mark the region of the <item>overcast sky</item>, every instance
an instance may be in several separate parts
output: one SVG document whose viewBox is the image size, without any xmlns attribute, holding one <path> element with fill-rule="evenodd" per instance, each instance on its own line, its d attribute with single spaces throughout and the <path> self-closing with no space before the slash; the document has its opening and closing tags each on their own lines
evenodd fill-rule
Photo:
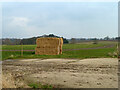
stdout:
<svg viewBox="0 0 120 90">
<path fill-rule="evenodd" d="M 85 37 L 86 38 L 95 37 L 99 38 L 107 36 L 112 37 L 117 37 L 118 35 L 118 9 L 117 2 L 70 2 L 34 2 L 28 3 L 23 2 L 15 3 L 11 2 L 7 2 L 2 4 L 2 8 L 3 10 L 2 15 L 3 23 L 2 21 L 3 26 L 2 37 L 5 38 L 23 38 L 34 37 L 46 34 L 53 34 L 65 37 L 66 38 L 81 38 Z"/>
</svg>

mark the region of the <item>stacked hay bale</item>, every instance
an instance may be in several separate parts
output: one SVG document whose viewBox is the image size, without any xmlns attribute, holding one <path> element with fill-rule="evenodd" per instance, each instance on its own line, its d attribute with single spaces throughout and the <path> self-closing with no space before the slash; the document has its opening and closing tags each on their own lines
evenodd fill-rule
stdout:
<svg viewBox="0 0 120 90">
<path fill-rule="evenodd" d="M 62 54 L 62 50 L 63 40 L 62 38 L 58 38 L 60 39 L 60 54 Z"/>
<path fill-rule="evenodd" d="M 42 55 L 55 55 L 62 54 L 62 50 L 63 40 L 62 38 L 54 38 L 44 37 L 42 38 L 37 38 L 36 42 L 37 46 L 35 50 L 35 54 Z"/>
</svg>

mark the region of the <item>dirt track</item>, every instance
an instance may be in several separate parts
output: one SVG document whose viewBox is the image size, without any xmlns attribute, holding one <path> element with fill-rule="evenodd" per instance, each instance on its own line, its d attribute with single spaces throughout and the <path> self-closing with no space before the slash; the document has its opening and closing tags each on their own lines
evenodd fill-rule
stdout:
<svg viewBox="0 0 120 90">
<path fill-rule="evenodd" d="M 12 85 L 8 85 L 6 86 L 4 82 L 3 88 L 10 87 L 25 87 L 23 88 L 28 87 L 27 85 L 31 83 L 35 83 L 37 82 L 43 84 L 47 84 L 51 85 L 55 87 L 66 88 L 117 88 L 118 86 L 118 78 L 117 74 L 118 66 L 118 60 L 114 58 L 98 58 L 94 59 L 81 59 L 83 60 L 77 59 L 32 59 L 16 60 L 12 60 L 4 61 L 2 66 L 3 72 L 3 77 L 5 76 L 4 81 L 7 82 L 12 82 Z"/>
</svg>

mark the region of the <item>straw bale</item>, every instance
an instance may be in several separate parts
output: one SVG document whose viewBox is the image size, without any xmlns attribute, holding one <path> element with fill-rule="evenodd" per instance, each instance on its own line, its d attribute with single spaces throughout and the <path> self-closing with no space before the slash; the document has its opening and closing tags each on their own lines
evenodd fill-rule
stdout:
<svg viewBox="0 0 120 90">
<path fill-rule="evenodd" d="M 36 48 L 35 50 L 35 54 L 46 55 L 58 55 L 59 53 L 59 49 L 57 48 Z"/>
<path fill-rule="evenodd" d="M 60 38 L 60 54 L 62 54 L 62 50 L 63 40 L 64 39 Z"/>
<path fill-rule="evenodd" d="M 63 40 L 62 38 L 52 38 L 46 37 L 48 38 L 38 38 L 36 41 L 37 46 L 35 50 L 35 54 L 44 55 L 55 55 L 62 54 L 62 50 Z"/>
<path fill-rule="evenodd" d="M 59 46 L 59 38 L 38 38 L 36 41 L 37 47 L 55 47 Z"/>
<path fill-rule="evenodd" d="M 61 38 L 60 37 L 61 45 L 63 45 L 63 39 Z"/>
</svg>

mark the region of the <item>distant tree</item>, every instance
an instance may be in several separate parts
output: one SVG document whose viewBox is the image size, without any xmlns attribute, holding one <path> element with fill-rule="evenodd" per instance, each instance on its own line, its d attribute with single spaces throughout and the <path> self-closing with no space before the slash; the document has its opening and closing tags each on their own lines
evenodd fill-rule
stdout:
<svg viewBox="0 0 120 90">
<path fill-rule="evenodd" d="M 96 38 L 93 39 L 93 44 L 98 44 L 98 39 Z"/>
<path fill-rule="evenodd" d="M 116 37 L 115 40 L 120 40 L 120 37 Z"/>
<path fill-rule="evenodd" d="M 20 44 L 20 39 L 15 39 L 13 44 L 18 45 Z"/>
<path fill-rule="evenodd" d="M 71 43 L 74 44 L 76 43 L 76 39 L 75 38 L 71 38 Z"/>
<path fill-rule="evenodd" d="M 47 36 L 51 37 L 55 37 L 55 35 L 54 34 L 50 34 Z"/>
<path fill-rule="evenodd" d="M 45 35 L 37 37 L 28 38 L 26 39 L 22 39 L 21 42 L 23 45 L 29 45 L 32 44 L 30 45 L 36 44 L 36 39 L 42 37 L 54 37 L 61 38 L 58 36 L 53 35 L 55 34 L 48 34 L 50 35 Z M 64 43 L 69 43 L 67 39 L 62 37 L 63 39 L 63 43 L 66 44 Z"/>
<path fill-rule="evenodd" d="M 22 44 L 25 45 L 29 45 L 32 44 L 30 45 L 36 44 L 36 38 L 34 36 L 33 38 L 23 39 L 21 41 Z"/>
<path fill-rule="evenodd" d="M 5 39 L 5 43 L 8 45 L 11 45 L 12 43 L 10 39 Z"/>
<path fill-rule="evenodd" d="M 70 42 L 65 38 L 63 38 L 63 43 L 66 44 Z"/>
<path fill-rule="evenodd" d="M 109 36 L 107 36 L 103 39 L 106 40 L 110 40 Z"/>
</svg>

